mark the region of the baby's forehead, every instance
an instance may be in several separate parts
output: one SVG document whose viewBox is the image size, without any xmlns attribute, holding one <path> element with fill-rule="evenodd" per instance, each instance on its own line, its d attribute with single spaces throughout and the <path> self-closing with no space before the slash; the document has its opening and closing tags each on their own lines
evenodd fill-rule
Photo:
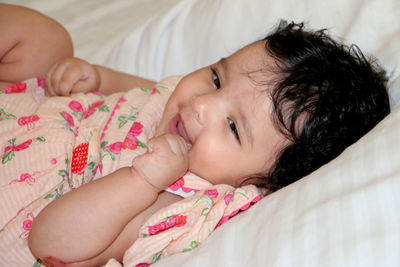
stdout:
<svg viewBox="0 0 400 267">
<path fill-rule="evenodd" d="M 254 71 L 261 70 L 266 68 L 270 68 L 275 69 L 277 65 L 277 59 L 271 56 L 266 47 L 266 40 L 262 40 L 250 44 L 240 49 L 228 57 L 229 61 L 230 60 L 236 61 L 237 60 L 241 62 L 243 67 L 249 69 L 250 71 Z"/>
<path fill-rule="evenodd" d="M 222 59 L 220 62 L 231 67 L 232 74 L 239 75 L 245 75 L 251 78 L 251 82 L 256 85 L 264 87 L 274 82 L 281 76 L 279 73 L 280 66 L 280 62 L 270 55 L 265 46 L 266 41 L 258 41 L 244 47 L 225 59 Z"/>
</svg>

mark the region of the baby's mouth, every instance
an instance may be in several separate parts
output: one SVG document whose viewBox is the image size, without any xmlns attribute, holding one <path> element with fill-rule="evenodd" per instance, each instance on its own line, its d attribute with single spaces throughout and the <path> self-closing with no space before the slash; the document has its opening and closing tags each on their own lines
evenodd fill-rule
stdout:
<svg viewBox="0 0 400 267">
<path fill-rule="evenodd" d="M 186 131 L 184 124 L 180 115 L 179 114 L 172 120 L 171 125 L 171 132 L 179 135 L 184 139 L 189 146 L 189 150 L 191 148 L 192 144 L 192 143 Z"/>
</svg>

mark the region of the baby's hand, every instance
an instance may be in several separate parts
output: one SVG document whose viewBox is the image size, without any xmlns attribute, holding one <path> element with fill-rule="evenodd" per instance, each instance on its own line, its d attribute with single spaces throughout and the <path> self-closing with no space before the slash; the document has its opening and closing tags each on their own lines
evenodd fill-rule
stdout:
<svg viewBox="0 0 400 267">
<path fill-rule="evenodd" d="M 81 59 L 77 58 L 65 58 L 52 66 L 47 74 L 46 79 L 46 91 L 48 95 L 53 96 L 68 96 L 73 93 L 77 93 L 81 92 L 85 93 L 98 89 L 100 84 L 100 78 L 99 74 L 97 70 L 94 66 L 87 62 Z"/>
<path fill-rule="evenodd" d="M 187 144 L 183 138 L 174 134 L 167 134 L 150 139 L 148 143 L 148 152 L 140 156 L 136 157 L 133 161 L 133 167 L 147 182 L 160 191 L 165 189 L 185 173 L 189 166 L 188 153 L 187 155 L 188 149 Z"/>
</svg>

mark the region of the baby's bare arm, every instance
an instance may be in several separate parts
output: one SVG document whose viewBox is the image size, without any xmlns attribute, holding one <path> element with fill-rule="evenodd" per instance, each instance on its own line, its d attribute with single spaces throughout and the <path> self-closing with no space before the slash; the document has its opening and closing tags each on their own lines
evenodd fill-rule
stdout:
<svg viewBox="0 0 400 267">
<path fill-rule="evenodd" d="M 125 91 L 137 87 L 142 87 L 151 88 L 155 85 L 154 81 L 149 80 L 136 76 L 120 72 L 98 65 L 93 65 L 86 61 L 79 58 L 69 57 L 59 61 L 52 66 L 46 76 L 46 91 L 48 95 L 53 96 L 61 95 L 62 96 L 68 96 L 74 93 L 85 93 L 93 91 L 99 91 L 105 94 L 111 94 L 116 92 Z"/>
<path fill-rule="evenodd" d="M 69 57 L 73 55 L 73 48 L 71 39 L 67 31 L 58 23 L 52 19 L 34 10 L 14 5 L 0 4 L 0 34 L 1 38 L 0 45 L 0 86 L 38 76 L 44 76 L 52 65 L 57 61 L 65 57 Z"/>
<path fill-rule="evenodd" d="M 50 204 L 36 217 L 28 239 L 30 249 L 36 257 L 44 259 L 50 256 L 58 258 L 65 262 L 75 262 L 89 259 L 103 252 L 117 238 L 129 221 L 153 203 L 157 199 L 158 190 L 136 174 L 133 168 L 123 168 L 105 177 L 94 181 L 64 195 Z"/>
<path fill-rule="evenodd" d="M 127 249 L 135 242 L 138 237 L 139 229 L 146 221 L 150 216 L 162 208 L 167 206 L 182 199 L 180 196 L 166 192 L 163 192 L 159 194 L 157 201 L 148 208 L 138 215 L 128 223 L 124 229 L 111 245 L 100 254 L 88 260 L 67 265 L 70 267 L 100 266 L 105 264 L 111 257 L 121 262 L 124 254 Z"/>
<path fill-rule="evenodd" d="M 100 91 L 106 95 L 111 94 L 117 91 L 126 91 L 133 88 L 138 87 L 143 87 L 152 89 L 156 85 L 155 81 L 143 78 L 138 76 L 116 71 L 99 65 L 94 65 L 100 74 L 101 78 L 100 87 Z"/>
</svg>

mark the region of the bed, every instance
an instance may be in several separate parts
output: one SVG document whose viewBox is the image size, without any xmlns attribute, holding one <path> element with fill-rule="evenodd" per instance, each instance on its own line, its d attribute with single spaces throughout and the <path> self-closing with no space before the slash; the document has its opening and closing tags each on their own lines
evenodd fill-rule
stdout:
<svg viewBox="0 0 400 267">
<path fill-rule="evenodd" d="M 103 0 L 62 0 L 58 1 L 46 0 L 1 0 L 5 2 L 27 6 L 38 10 L 59 21 L 71 34 L 75 48 L 75 55 L 97 64 L 102 64 L 118 70 L 157 80 L 170 75 L 185 74 L 230 54 L 246 44 L 261 38 L 276 26 L 281 18 L 297 22 L 304 21 L 310 28 L 327 28 L 334 37 L 343 39 L 347 43 L 355 43 L 366 53 L 373 54 L 388 72 L 391 114 L 364 137 L 347 149 L 337 158 L 301 180 L 265 198 L 248 210 L 240 214 L 214 232 L 208 240 L 197 249 L 160 260 L 155 266 L 363 266 L 400 266 L 400 108 L 400 2 L 396 0 L 338 0 L 334 1 L 306 0 L 126 0 L 111 1 Z"/>
</svg>

